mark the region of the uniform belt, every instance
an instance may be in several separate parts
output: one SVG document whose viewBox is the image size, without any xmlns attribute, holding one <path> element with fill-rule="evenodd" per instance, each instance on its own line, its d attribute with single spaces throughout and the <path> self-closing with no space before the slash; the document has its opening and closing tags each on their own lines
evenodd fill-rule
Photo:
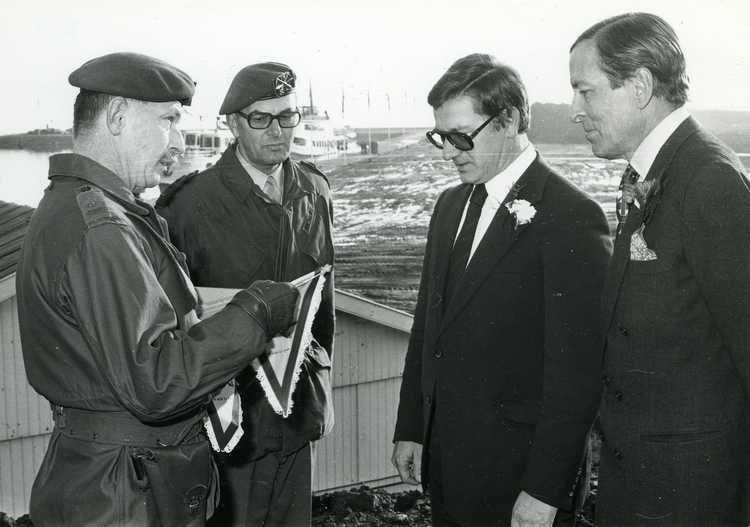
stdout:
<svg viewBox="0 0 750 527">
<path fill-rule="evenodd" d="M 56 430 L 64 435 L 79 439 L 106 443 L 153 447 L 164 447 L 195 443 L 205 441 L 205 437 L 202 433 L 203 427 L 200 415 L 175 423 L 153 426 L 145 424 L 126 412 L 99 412 L 76 409 L 53 405 L 52 409 Z"/>
</svg>

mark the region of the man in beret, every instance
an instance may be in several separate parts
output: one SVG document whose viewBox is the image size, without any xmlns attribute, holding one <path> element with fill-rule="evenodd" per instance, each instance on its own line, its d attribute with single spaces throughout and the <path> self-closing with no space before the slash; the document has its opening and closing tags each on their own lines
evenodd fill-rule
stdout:
<svg viewBox="0 0 750 527">
<path fill-rule="evenodd" d="M 142 189 L 159 184 L 160 172 L 168 168 L 185 147 L 178 126 L 182 106 L 190 103 L 195 84 L 187 74 L 157 59 L 131 53 L 115 53 L 91 60 L 69 75 L 71 85 L 81 88 L 74 105 L 74 152 L 50 157 L 50 185 L 30 222 L 17 272 L 18 312 L 26 371 L 31 385 L 51 402 L 55 424 L 47 452 L 34 484 L 29 506 L 35 526 L 202 526 L 213 510 L 216 493 L 215 470 L 202 423 L 209 395 L 224 385 L 265 350 L 267 339 L 291 327 L 297 292 L 291 285 L 259 282 L 239 292 L 221 312 L 199 323 L 195 314 L 196 296 L 181 254 L 171 245 L 164 220 L 136 196 Z"/>
<path fill-rule="evenodd" d="M 185 176 L 166 189 L 157 203 L 157 210 L 168 220 L 172 240 L 186 254 L 191 277 L 197 285 L 236 288 L 260 279 L 290 280 L 333 262 L 331 195 L 326 177 L 311 164 L 289 159 L 295 128 L 301 122 L 296 102 L 294 72 L 284 64 L 270 62 L 247 66 L 239 71 L 232 82 L 221 107 L 235 140 L 215 165 L 201 173 Z M 249 367 L 238 379 L 243 411 L 244 435 L 231 453 L 218 456 L 222 482 L 222 503 L 215 519 L 216 525 L 287 526 L 309 525 L 311 520 L 311 441 L 321 438 L 333 425 L 330 373 L 334 331 L 333 279 L 330 275 L 323 290 L 322 301 L 312 329 L 314 343 L 306 352 L 301 376 L 295 387 L 293 413 L 286 419 L 276 414 L 266 399 L 253 369 Z"/>
</svg>

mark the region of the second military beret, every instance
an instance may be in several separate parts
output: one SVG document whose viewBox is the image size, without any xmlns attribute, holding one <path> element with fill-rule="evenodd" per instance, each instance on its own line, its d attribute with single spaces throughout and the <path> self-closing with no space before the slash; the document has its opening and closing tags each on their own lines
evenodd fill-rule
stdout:
<svg viewBox="0 0 750 527">
<path fill-rule="evenodd" d="M 273 62 L 267 62 L 247 66 L 238 72 L 231 83 L 219 112 L 222 115 L 227 115 L 238 111 L 257 101 L 282 97 L 293 92 L 295 88 L 296 76 L 292 70 L 284 64 Z"/>
<path fill-rule="evenodd" d="M 69 77 L 70 84 L 81 89 L 151 102 L 159 102 L 178 101 L 185 105 L 190 105 L 195 89 L 195 83 L 187 73 L 161 60 L 145 55 L 128 52 L 118 52 L 91 59 L 71 73 Z"/>
</svg>

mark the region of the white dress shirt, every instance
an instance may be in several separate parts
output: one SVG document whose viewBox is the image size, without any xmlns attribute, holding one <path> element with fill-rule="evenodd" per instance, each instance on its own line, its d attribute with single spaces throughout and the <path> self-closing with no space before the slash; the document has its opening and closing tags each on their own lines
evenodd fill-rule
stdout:
<svg viewBox="0 0 750 527">
<path fill-rule="evenodd" d="M 265 190 L 265 185 L 268 178 L 273 178 L 276 184 L 276 188 L 280 190 L 280 195 L 283 196 L 283 172 L 282 170 L 283 164 L 279 164 L 277 168 L 270 174 L 266 174 L 256 168 L 248 161 L 247 161 L 238 148 L 236 151 L 237 157 L 240 163 L 252 180 L 261 190 Z"/>
<path fill-rule="evenodd" d="M 648 174 L 658 153 L 680 124 L 690 116 L 686 108 L 682 106 L 675 110 L 662 120 L 646 137 L 637 148 L 630 160 L 630 164 L 636 171 L 639 175 L 639 180 L 643 180 Z"/>
<path fill-rule="evenodd" d="M 513 186 L 536 158 L 536 150 L 529 142 L 516 159 L 511 162 L 507 167 L 491 179 L 485 183 L 487 197 L 481 211 L 474 237 L 467 265 L 487 231 L 501 204 L 508 194 Z M 467 212 L 468 203 L 467 199 L 458 228 L 456 238 L 460 232 Z"/>
</svg>

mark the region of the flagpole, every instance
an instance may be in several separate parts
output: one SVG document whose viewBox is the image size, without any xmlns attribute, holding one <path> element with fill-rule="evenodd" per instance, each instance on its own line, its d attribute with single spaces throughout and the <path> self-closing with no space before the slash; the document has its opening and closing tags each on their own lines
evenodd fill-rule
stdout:
<svg viewBox="0 0 750 527">
<path fill-rule="evenodd" d="M 368 140 L 367 149 L 368 153 L 373 153 L 371 152 L 372 144 L 371 121 L 371 110 L 370 112 L 371 105 L 370 94 L 370 90 L 368 87 L 367 94 L 368 118 Z"/>
</svg>

